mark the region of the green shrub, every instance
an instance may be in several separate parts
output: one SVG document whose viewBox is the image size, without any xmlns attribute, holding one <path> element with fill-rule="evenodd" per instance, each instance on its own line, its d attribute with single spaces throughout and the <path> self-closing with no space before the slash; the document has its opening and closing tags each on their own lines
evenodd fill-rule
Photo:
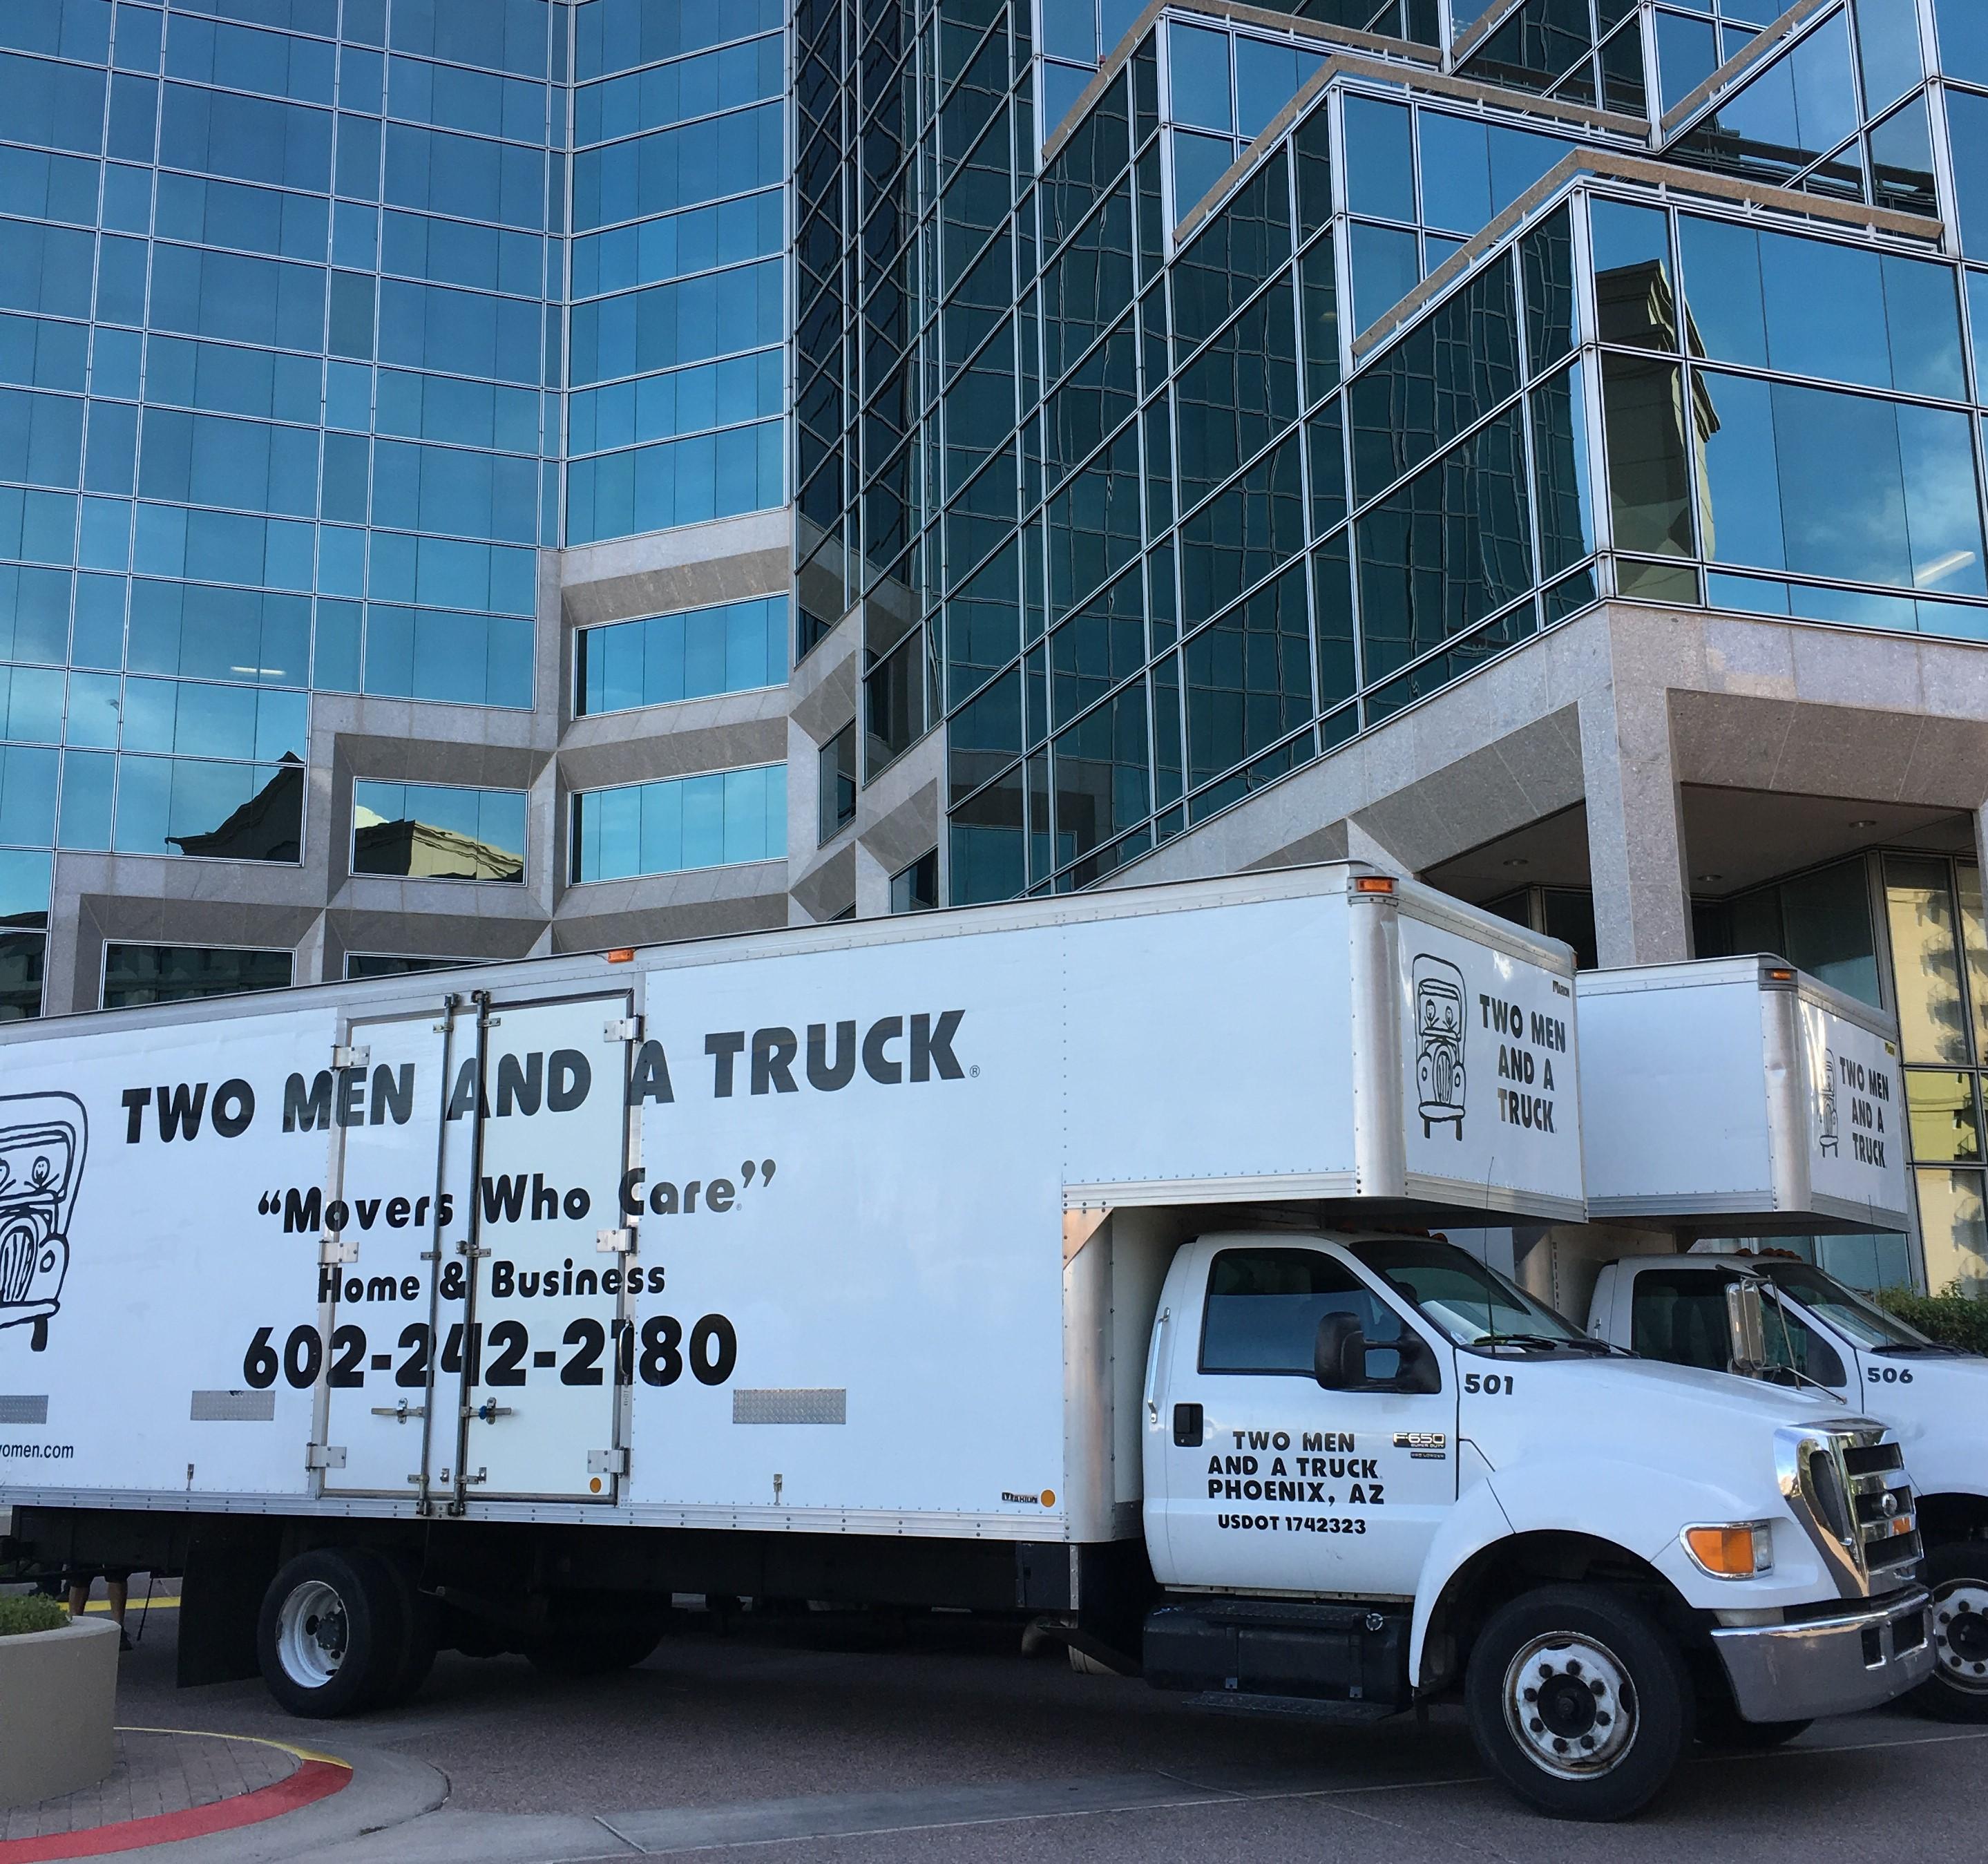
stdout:
<svg viewBox="0 0 1988 1864">
<path fill-rule="evenodd" d="M 1972 1352 L 1988 1355 L 1988 1301 L 1964 1295 L 1955 1281 L 1937 1295 L 1923 1295 L 1908 1288 L 1897 1287 L 1881 1291 L 1875 1298 L 1888 1311 L 1937 1342 Z"/>
<path fill-rule="evenodd" d="M 68 1612 L 58 1601 L 37 1595 L 0 1595 L 0 1638 L 45 1632 L 63 1628 L 70 1622 Z"/>
</svg>

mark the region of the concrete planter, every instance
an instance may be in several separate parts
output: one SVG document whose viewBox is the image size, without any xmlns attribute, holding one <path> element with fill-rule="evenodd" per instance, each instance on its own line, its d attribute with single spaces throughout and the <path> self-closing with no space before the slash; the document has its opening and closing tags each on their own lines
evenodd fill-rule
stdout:
<svg viewBox="0 0 1988 1864">
<path fill-rule="evenodd" d="M 113 1727 L 119 1649 L 117 1624 L 106 1618 L 77 1621 L 60 1629 L 0 1638 L 0 1808 L 79 1790 L 104 1778 L 113 1764 Z"/>
</svg>

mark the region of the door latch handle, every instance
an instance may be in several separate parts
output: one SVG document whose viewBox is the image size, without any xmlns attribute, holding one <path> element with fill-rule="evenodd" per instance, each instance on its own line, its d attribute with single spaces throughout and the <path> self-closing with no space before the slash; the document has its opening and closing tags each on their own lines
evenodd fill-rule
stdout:
<svg viewBox="0 0 1988 1864">
<path fill-rule="evenodd" d="M 465 1407 L 465 1417 L 472 1417 L 487 1423 L 492 1422 L 498 1418 L 514 1414 L 512 1407 L 498 1406 L 494 1400 L 487 1399 L 481 1405 L 473 1408 Z"/>
<path fill-rule="evenodd" d="M 1199 1402 L 1177 1402 L 1173 1410 L 1173 1443 L 1178 1447 L 1198 1447 L 1203 1443 L 1204 1426 L 1203 1406 Z"/>
<path fill-rule="evenodd" d="M 402 1399 L 397 1406 L 390 1407 L 371 1407 L 371 1414 L 394 1419 L 401 1423 L 426 1417 L 425 1406 L 411 1406 L 407 1400 Z"/>
</svg>

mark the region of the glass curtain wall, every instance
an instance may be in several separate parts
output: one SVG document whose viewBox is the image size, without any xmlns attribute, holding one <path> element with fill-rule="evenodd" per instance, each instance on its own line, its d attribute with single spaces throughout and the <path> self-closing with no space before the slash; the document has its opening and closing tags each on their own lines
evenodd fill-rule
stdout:
<svg viewBox="0 0 1988 1864">
<path fill-rule="evenodd" d="M 1033 206 L 1039 276 L 1020 297 L 1021 367 L 1009 374 L 1007 322 L 967 366 L 998 353 L 984 386 L 948 394 L 942 452 L 943 697 L 946 709 L 948 897 L 955 902 L 1084 885 L 1594 599 L 1594 536 L 1570 213 L 1547 215 L 1347 376 L 1342 250 L 1361 257 L 1343 197 L 1373 205 L 1384 179 L 1368 109 L 1402 140 L 1390 202 L 1413 249 L 1429 216 L 1469 234 L 1560 158 L 1564 144 L 1523 127 L 1427 110 L 1337 83 L 1173 256 L 1167 238 L 1169 149 L 1157 39 L 1149 39 L 1087 113 L 1025 204 L 1016 248 L 1026 249 Z M 947 299 L 938 319 L 947 352 L 971 310 Z M 1382 309 L 1421 276 L 1419 249 L 1395 285 L 1375 288 Z M 994 519 L 1013 506 L 1018 446 L 1021 524 Z M 1343 96 L 1344 163 L 1334 152 Z"/>
<path fill-rule="evenodd" d="M 729 0 L 723 5 L 637 8 L 595 0 L 576 12 L 567 538 L 574 545 L 779 506 L 784 491 L 786 15 L 783 0 Z"/>
<path fill-rule="evenodd" d="M 1984 928 L 1980 870 L 1976 864 L 1936 857 L 1888 854 L 1883 859 L 1884 897 L 1906 1074 L 1908 1114 L 1927 1285 L 1936 1292 L 1956 1282 L 1964 1294 L 1988 1296 L 1988 1205 L 1984 1205 L 1983 1070 L 1988 1068 L 1988 928 Z"/>
<path fill-rule="evenodd" d="M 1852 858 L 1718 902 L 1696 903 L 1693 944 L 1700 957 L 1767 952 L 1783 957 L 1828 984 L 1897 1016 L 1905 1064 L 1908 1150 L 1918 1216 L 1922 1281 L 1936 1293 L 1956 1282 L 1966 1294 L 1988 1295 L 1988 1217 L 1983 1217 L 1988 1160 L 1983 1121 L 1988 1077 L 1988 938 L 1978 863 L 1945 855 L 1892 851 Z M 1866 1289 L 1911 1284 L 1916 1277 L 1909 1239 L 1893 1235 L 1848 1235 L 1777 1240 L 1775 1247 L 1794 1247 L 1842 1280 Z"/>
<path fill-rule="evenodd" d="M 569 7 L 525 0 L 182 0 L 170 9 L 125 0 L 17 0 L 0 11 L 0 990 L 18 1011 L 40 964 L 25 942 L 48 908 L 52 850 L 297 863 L 312 690 L 530 707 L 537 547 L 556 540 L 559 295 Z"/>
<path fill-rule="evenodd" d="M 1589 220 L 1614 538 L 1621 592 L 1718 607 L 1973 638 L 1988 632 L 1976 419 L 1969 386 L 1957 269 L 1909 246 L 1892 250 L 1597 196 Z"/>
<path fill-rule="evenodd" d="M 1712 96 L 1665 125 L 1667 157 L 1764 183 L 1928 215 L 1939 212 L 1932 110 L 1917 0 L 1846 0 L 1804 22 L 1794 37 L 1763 48 L 1750 63 L 1750 49 L 1733 47 L 1740 28 L 1720 21 L 1718 30 L 1731 67 L 1720 73 Z M 1664 12 L 1655 19 L 1666 108 L 1685 100 L 1675 85 L 1702 71 L 1709 25 Z M 1946 107 L 1957 122 L 1969 110 L 1964 94 Z M 1943 0 L 1942 13 L 1955 9 L 1956 0 Z"/>
</svg>

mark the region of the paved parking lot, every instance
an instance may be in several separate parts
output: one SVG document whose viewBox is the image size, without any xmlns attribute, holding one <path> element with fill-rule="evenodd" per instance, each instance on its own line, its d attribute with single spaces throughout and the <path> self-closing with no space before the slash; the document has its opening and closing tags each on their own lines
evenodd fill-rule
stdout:
<svg viewBox="0 0 1988 1864">
<path fill-rule="evenodd" d="M 1588 1859 L 1601 1843 L 1613 1859 L 1672 1861 L 1683 1853 L 1749 1860 L 1980 1859 L 1988 1849 L 1988 1734 L 1887 1714 L 1820 1725 L 1776 1755 L 1695 1760 L 1650 1814 L 1608 1832 L 1536 1819 L 1484 1778 L 1455 1713 L 1344 1730 L 1199 1713 L 1136 1681 L 1072 1674 L 1060 1657 L 1023 1660 L 1012 1636 L 945 1619 L 921 1621 L 892 1645 L 845 1624 L 672 1637 L 639 1669 L 592 1682 L 548 1681 L 519 1660 L 442 1657 L 428 1686 L 408 1707 L 346 1723 L 302 1724 L 281 1715 L 255 1683 L 174 1690 L 173 1615 L 157 1613 L 124 1669 L 120 1719 L 128 1724 L 262 1735 L 313 1745 L 357 1763 L 353 1786 L 328 1801 L 253 1831 L 171 1848 L 205 1864 L 311 1857 L 360 1864 L 572 1859 L 724 1852 L 744 1859 L 1229 1860 L 1241 1857 L 1348 1856 L 1384 1847 L 1392 1864 L 1426 1859 Z"/>
</svg>

